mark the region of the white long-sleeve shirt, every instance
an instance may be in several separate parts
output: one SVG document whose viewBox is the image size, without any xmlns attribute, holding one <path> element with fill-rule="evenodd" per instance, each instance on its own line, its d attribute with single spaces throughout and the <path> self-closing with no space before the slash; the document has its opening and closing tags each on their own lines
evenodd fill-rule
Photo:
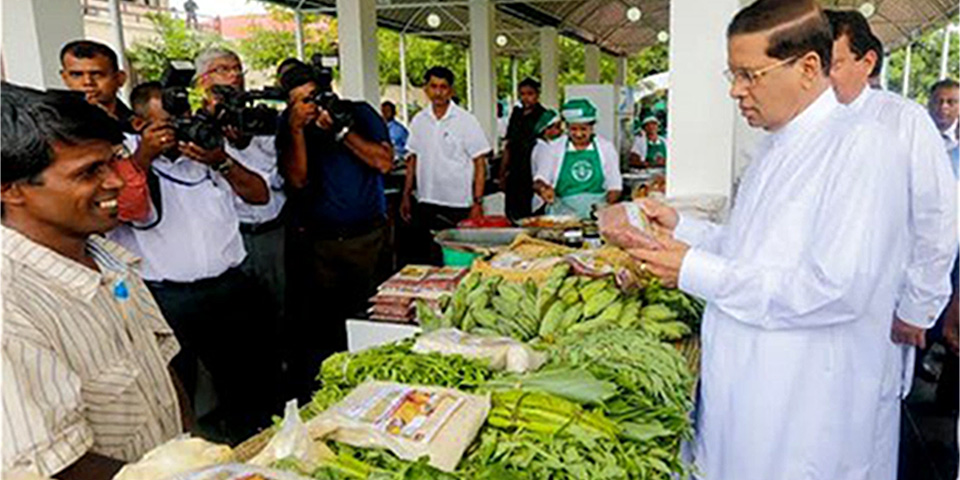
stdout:
<svg viewBox="0 0 960 480">
<path fill-rule="evenodd" d="M 159 156 L 150 166 L 159 179 L 162 203 L 162 215 L 158 224 L 148 229 L 141 229 L 128 225 L 121 225 L 108 234 L 109 238 L 129 250 L 142 259 L 142 275 L 145 280 L 155 281 L 191 282 L 216 277 L 233 267 L 240 266 L 246 255 L 239 228 L 239 220 L 235 204 L 235 193 L 226 178 L 208 166 L 184 157 L 173 161 Z"/>
<path fill-rule="evenodd" d="M 912 248 L 904 287 L 898 300 L 897 315 L 901 320 L 922 328 L 931 328 L 949 300 L 952 290 L 949 277 L 957 250 L 957 211 L 956 186 L 947 154 L 943 149 L 939 134 L 933 121 L 920 105 L 890 92 L 866 88 L 849 106 L 864 116 L 876 120 L 897 132 L 907 154 L 902 160 L 909 163 L 909 172 Z"/>
<path fill-rule="evenodd" d="M 276 149 L 274 136 L 254 136 L 248 146 L 243 149 L 238 149 L 227 142 L 225 148 L 227 153 L 246 168 L 262 177 L 268 188 L 269 198 L 268 203 L 261 205 L 252 205 L 243 200 L 239 195 L 235 195 L 235 205 L 239 219 L 241 223 L 257 225 L 273 220 L 281 213 L 286 201 L 286 196 L 283 190 L 284 182 L 278 167 L 278 157 Z"/>
<path fill-rule="evenodd" d="M 756 160 L 747 168 L 729 222 L 721 228 L 683 217 L 674 234 L 691 245 L 681 267 L 679 287 L 708 301 L 702 324 L 702 371 L 694 456 L 704 478 L 748 480 L 791 479 L 828 480 L 895 479 L 898 426 L 887 411 L 898 407 L 901 353 L 889 339 L 890 325 L 909 253 L 908 168 L 884 127 L 841 107 L 829 89 L 788 124 L 765 139 Z"/>
</svg>

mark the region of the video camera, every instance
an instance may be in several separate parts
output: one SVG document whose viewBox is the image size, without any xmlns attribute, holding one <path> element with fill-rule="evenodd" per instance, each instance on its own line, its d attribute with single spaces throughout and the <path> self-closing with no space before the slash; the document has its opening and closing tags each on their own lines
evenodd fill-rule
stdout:
<svg viewBox="0 0 960 480">
<path fill-rule="evenodd" d="M 215 149 L 223 146 L 223 128 L 233 127 L 243 135 L 275 135 L 278 113 L 267 105 L 254 103 L 262 100 L 285 100 L 285 95 L 280 89 L 268 88 L 261 90 L 241 91 L 230 86 L 216 85 L 211 88 L 211 94 L 216 98 L 216 106 L 212 114 L 203 108 L 194 113 L 190 105 L 188 89 L 196 72 L 191 63 L 184 61 L 171 61 L 166 68 L 161 79 L 161 83 L 163 87 L 162 102 L 163 107 L 173 118 L 177 141 L 191 142 L 205 149 Z"/>
<path fill-rule="evenodd" d="M 327 111 L 333 121 L 332 130 L 336 132 L 352 126 L 354 121 L 352 102 L 341 99 L 332 91 L 333 70 L 323 65 L 323 57 L 319 54 L 315 54 L 308 65 L 313 69 L 317 88 L 316 92 L 307 100 L 315 104 L 320 108 Z"/>
</svg>

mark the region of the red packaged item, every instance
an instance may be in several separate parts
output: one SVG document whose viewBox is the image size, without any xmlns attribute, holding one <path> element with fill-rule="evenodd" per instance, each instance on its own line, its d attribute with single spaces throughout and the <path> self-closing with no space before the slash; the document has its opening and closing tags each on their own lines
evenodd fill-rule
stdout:
<svg viewBox="0 0 960 480">
<path fill-rule="evenodd" d="M 446 291 L 451 291 L 455 290 L 460 281 L 467 273 L 468 269 L 461 267 L 453 267 L 445 266 L 437 269 L 429 274 L 420 284 L 421 288 L 425 290 Z"/>
<path fill-rule="evenodd" d="M 423 280 L 431 273 L 438 268 L 437 267 L 421 265 L 408 265 L 392 276 L 377 289 L 380 290 L 410 290 L 418 288 Z"/>
<path fill-rule="evenodd" d="M 512 226 L 512 224 L 508 218 L 504 216 L 483 216 L 483 217 L 467 219 L 462 221 L 457 224 L 457 228 L 507 228 Z"/>
</svg>

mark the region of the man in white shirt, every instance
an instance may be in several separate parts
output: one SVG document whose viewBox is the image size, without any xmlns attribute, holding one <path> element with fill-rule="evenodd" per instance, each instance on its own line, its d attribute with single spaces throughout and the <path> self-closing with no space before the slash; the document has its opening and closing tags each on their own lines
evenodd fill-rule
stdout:
<svg viewBox="0 0 960 480">
<path fill-rule="evenodd" d="M 910 166 L 910 210 L 912 246 L 905 283 L 897 302 L 897 309 L 892 321 L 891 340 L 903 345 L 907 360 L 903 366 L 904 379 L 901 396 L 905 398 L 909 393 L 913 371 L 914 347 L 925 348 L 925 332 L 932 327 L 951 296 L 950 274 L 957 251 L 957 220 L 956 187 L 949 160 L 940 143 L 936 126 L 921 106 L 894 93 L 869 88 L 869 77 L 881 68 L 882 44 L 873 34 L 866 19 L 856 10 L 826 11 L 832 27 L 834 39 L 831 81 L 839 101 L 868 118 L 878 121 L 897 133 L 906 155 L 899 160 Z M 897 432 L 900 418 L 899 397 L 890 398 L 885 411 L 891 418 L 883 424 Z M 886 445 L 890 459 L 897 458 L 897 442 Z M 897 440 L 895 432 L 889 439 Z"/>
<path fill-rule="evenodd" d="M 960 134 L 960 123 L 958 119 L 960 115 L 960 85 L 956 80 L 947 78 L 939 81 L 931 87 L 928 105 L 928 109 L 943 139 L 945 148 L 948 152 L 958 146 L 958 134 Z"/>
<path fill-rule="evenodd" d="M 283 179 L 278 168 L 278 157 L 275 145 L 275 135 L 249 135 L 232 128 L 227 128 L 225 150 L 227 154 L 245 167 L 261 176 L 267 184 L 269 199 L 265 205 L 251 204 L 238 194 L 234 196 L 242 236 L 247 256 L 241 268 L 268 291 L 278 318 L 283 318 L 285 303 L 285 248 L 284 219 L 281 215 L 286 202 Z M 232 87 L 237 93 L 245 91 L 245 82 L 241 60 L 235 52 L 219 48 L 211 48 L 200 53 L 195 60 L 198 87 L 207 88 L 216 85 Z"/>
<path fill-rule="evenodd" d="M 429 231 L 451 228 L 464 219 L 482 216 L 482 200 L 486 175 L 486 157 L 491 151 L 491 146 L 476 118 L 452 101 L 454 77 L 452 72 L 444 67 L 432 67 L 424 75 L 426 95 L 431 99 L 431 106 L 418 113 L 411 122 L 408 149 L 407 174 L 401 202 L 401 216 L 406 221 L 412 221 L 419 238 L 415 243 L 433 251 L 420 253 L 421 260 L 439 262 L 439 253 L 429 236 Z M 417 204 L 414 209 L 412 197 L 415 188 Z"/>
<path fill-rule="evenodd" d="M 182 351 L 172 363 L 190 395 L 194 396 L 199 358 L 210 373 L 224 416 L 227 438 L 241 440 L 268 423 L 276 394 L 275 380 L 280 368 L 272 349 L 274 324 L 262 291 L 239 267 L 246 257 L 235 204 L 235 194 L 252 204 L 264 204 L 268 199 L 268 190 L 263 178 L 234 160 L 222 147 L 207 151 L 192 143 L 180 142 L 177 148 L 163 154 L 151 162 L 151 172 L 158 177 L 160 204 L 152 206 L 156 214 L 150 223 L 123 225 L 112 232 L 110 237 L 143 259 L 143 276 L 181 343 Z M 147 123 L 172 121 L 162 102 L 162 88 L 158 82 L 148 82 L 135 88 L 131 96 L 132 107 L 139 120 Z"/>
<path fill-rule="evenodd" d="M 833 40 L 829 23 L 814 0 L 759 0 L 736 14 L 727 31 L 730 92 L 750 126 L 768 131 L 755 160 L 747 167 L 728 222 L 722 226 L 692 219 L 650 199 L 643 203 L 653 223 L 676 237 L 663 236 L 660 250 L 631 250 L 641 263 L 640 268 L 707 301 L 702 327 L 702 370 L 698 402 L 694 454 L 698 471 L 704 478 L 748 480 L 791 479 L 829 480 L 894 479 L 898 471 L 886 448 L 892 434 L 882 407 L 899 393 L 901 350 L 890 341 L 891 321 L 910 257 L 908 170 L 899 142 L 886 141 L 894 132 L 840 105 L 831 89 L 829 74 Z"/>
</svg>

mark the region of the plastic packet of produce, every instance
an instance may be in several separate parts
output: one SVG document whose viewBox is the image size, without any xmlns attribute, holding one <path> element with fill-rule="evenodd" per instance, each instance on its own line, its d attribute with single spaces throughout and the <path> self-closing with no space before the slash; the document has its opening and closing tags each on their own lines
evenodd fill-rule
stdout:
<svg viewBox="0 0 960 480">
<path fill-rule="evenodd" d="M 452 472 L 484 423 L 490 409 L 490 400 L 488 396 L 475 395 L 448 388 L 408 385 L 390 382 L 368 381 L 358 386 L 345 398 L 308 422 L 310 432 L 324 431 L 329 439 L 362 448 L 386 448 L 402 459 L 411 461 L 427 456 L 430 465 L 443 471 Z"/>
<path fill-rule="evenodd" d="M 310 480 L 310 478 L 299 475 L 289 472 L 269 468 L 237 463 L 231 463 L 229 464 L 217 465 L 166 478 L 163 480 Z"/>
<path fill-rule="evenodd" d="M 215 444 L 199 438 L 191 438 L 184 435 L 170 440 L 148 452 L 138 462 L 125 465 L 113 478 L 113 480 L 163 480 L 178 474 L 233 461 L 233 452 L 229 446 Z"/>
<path fill-rule="evenodd" d="M 546 362 L 546 355 L 536 351 L 526 344 L 508 337 L 472 335 L 456 329 L 449 328 L 434 331 L 418 337 L 411 351 L 419 353 L 438 352 L 445 355 L 461 355 L 468 358 L 486 360 L 491 370 L 505 370 L 515 373 L 521 373 L 536 370 Z"/>
<path fill-rule="evenodd" d="M 625 249 L 637 248 L 654 249 L 659 248 L 659 244 L 653 236 L 649 220 L 641 208 L 640 204 L 635 202 L 622 202 L 603 209 L 597 212 L 598 226 L 602 235 L 607 242 Z"/>
<path fill-rule="evenodd" d="M 293 399 L 287 402 L 283 419 L 280 429 L 257 455 L 247 462 L 252 465 L 269 466 L 280 459 L 294 459 L 300 462 L 311 470 L 317 467 L 322 460 L 335 458 L 336 454 L 332 451 L 321 441 L 314 441 L 300 416 L 297 400 Z"/>
</svg>

